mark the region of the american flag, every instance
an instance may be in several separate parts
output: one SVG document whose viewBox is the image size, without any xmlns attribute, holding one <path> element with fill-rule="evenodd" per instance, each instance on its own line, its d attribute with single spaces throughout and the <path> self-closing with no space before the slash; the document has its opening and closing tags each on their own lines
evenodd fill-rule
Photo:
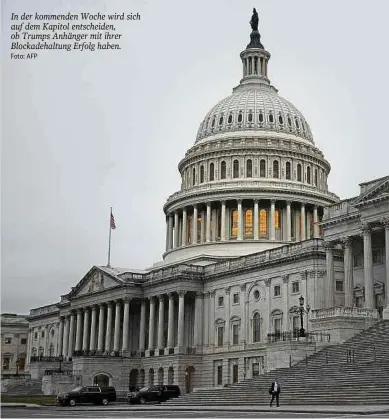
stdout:
<svg viewBox="0 0 389 419">
<path fill-rule="evenodd" d="M 116 229 L 116 226 L 114 217 L 112 213 L 112 212 L 111 210 L 110 221 L 110 227 L 112 230 Z"/>
</svg>

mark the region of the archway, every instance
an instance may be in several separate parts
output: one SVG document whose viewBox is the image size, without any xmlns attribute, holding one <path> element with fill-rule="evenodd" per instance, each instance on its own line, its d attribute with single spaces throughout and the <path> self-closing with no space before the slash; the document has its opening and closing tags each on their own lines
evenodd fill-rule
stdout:
<svg viewBox="0 0 389 419">
<path fill-rule="evenodd" d="M 152 368 L 150 368 L 149 373 L 149 385 L 152 386 L 154 385 L 154 369 Z"/>
<path fill-rule="evenodd" d="M 164 370 L 161 366 L 158 370 L 158 385 L 163 385 L 164 383 Z"/>
<path fill-rule="evenodd" d="M 110 384 L 110 377 L 108 374 L 104 373 L 100 373 L 96 375 L 95 375 L 93 379 L 93 383 L 94 385 L 98 385 L 100 387 L 108 387 Z"/>
<path fill-rule="evenodd" d="M 138 371 L 137 369 L 133 369 L 130 371 L 129 380 L 129 391 L 135 391 L 138 383 Z"/>
<path fill-rule="evenodd" d="M 139 375 L 139 387 L 141 388 L 145 386 L 145 370 L 143 369 L 141 369 Z"/>
<path fill-rule="evenodd" d="M 173 367 L 169 367 L 168 372 L 168 384 L 173 384 L 174 380 L 174 371 Z"/>
<path fill-rule="evenodd" d="M 193 391 L 193 386 L 195 374 L 195 368 L 192 366 L 188 366 L 185 371 L 185 381 L 186 393 L 189 393 Z"/>
</svg>

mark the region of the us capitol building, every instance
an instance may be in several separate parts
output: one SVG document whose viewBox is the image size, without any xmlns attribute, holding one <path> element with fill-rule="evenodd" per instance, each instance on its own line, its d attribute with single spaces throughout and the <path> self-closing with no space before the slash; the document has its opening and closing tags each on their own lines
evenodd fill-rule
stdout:
<svg viewBox="0 0 389 419">
<path fill-rule="evenodd" d="M 270 54 L 262 44 L 258 28 L 258 16 L 254 9 L 250 42 L 240 54 L 242 65 L 242 78 L 231 94 L 216 104 L 205 116 L 199 127 L 194 145 L 188 150 L 178 166 L 182 181 L 180 190 L 169 197 L 163 208 L 166 215 L 166 247 L 162 261 L 143 271 L 94 265 L 77 284 L 55 304 L 30 310 L 27 358 L 27 369 L 34 378 L 42 378 L 45 393 L 57 393 L 64 385 L 85 384 L 113 385 L 120 392 L 150 384 L 178 384 L 185 393 L 197 388 L 217 387 L 243 380 L 273 369 L 292 365 L 322 346 L 345 340 L 384 317 L 389 319 L 389 176 L 360 184 L 360 195 L 342 201 L 328 189 L 327 180 L 331 166 L 316 145 L 308 122 L 293 104 L 279 95 L 269 78 Z M 49 372 L 58 368 L 59 374 Z"/>
</svg>

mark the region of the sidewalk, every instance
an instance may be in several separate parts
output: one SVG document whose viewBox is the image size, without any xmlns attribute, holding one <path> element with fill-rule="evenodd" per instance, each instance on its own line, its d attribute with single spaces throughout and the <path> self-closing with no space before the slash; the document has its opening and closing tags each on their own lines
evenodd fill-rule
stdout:
<svg viewBox="0 0 389 419">
<path fill-rule="evenodd" d="M 91 410 L 100 410 L 105 409 L 109 411 L 190 411 L 215 412 L 213 411 L 244 412 L 271 412 L 308 413 L 325 413 L 344 414 L 349 413 L 353 414 L 368 415 L 389 413 L 389 405 L 336 405 L 286 406 L 277 407 L 261 406 L 180 406 L 158 405 L 145 405 L 112 404 L 105 406 L 91 406 L 89 405 L 70 407 L 43 406 L 31 404 L 17 403 L 3 403 L 1 407 L 17 407 L 36 408 L 62 410 L 80 411 Z"/>
</svg>

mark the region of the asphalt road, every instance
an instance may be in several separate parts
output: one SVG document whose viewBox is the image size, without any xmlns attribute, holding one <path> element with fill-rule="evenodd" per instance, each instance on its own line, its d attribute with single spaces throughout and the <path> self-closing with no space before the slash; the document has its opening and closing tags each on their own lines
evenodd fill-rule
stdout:
<svg viewBox="0 0 389 419">
<path fill-rule="evenodd" d="M 192 411 L 166 411 L 133 411 L 129 410 L 125 411 L 115 411 L 108 408 L 103 408 L 99 411 L 93 410 L 77 410 L 48 407 L 43 407 L 39 408 L 1 408 L 1 417 L 6 418 L 96 418 L 186 418 L 318 418 L 335 419 L 358 418 L 366 418 L 370 415 L 342 414 L 335 414 L 331 413 L 325 414 L 280 412 L 275 410 L 274 412 L 228 412 Z M 378 415 L 374 414 L 369 416 L 376 418 L 388 418 L 389 414 L 383 415 Z"/>
</svg>

